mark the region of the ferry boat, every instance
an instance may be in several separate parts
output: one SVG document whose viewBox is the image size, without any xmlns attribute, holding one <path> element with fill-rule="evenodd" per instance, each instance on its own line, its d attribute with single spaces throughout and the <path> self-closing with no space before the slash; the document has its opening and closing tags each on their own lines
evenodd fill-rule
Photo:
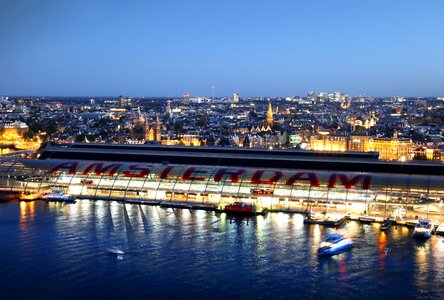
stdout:
<svg viewBox="0 0 444 300">
<path fill-rule="evenodd" d="M 20 201 L 24 201 L 27 202 L 39 199 L 41 199 L 43 195 L 42 193 L 38 192 L 24 191 L 26 192 L 21 192 L 19 196 Z"/>
<path fill-rule="evenodd" d="M 343 252 L 353 247 L 353 241 L 344 237 L 342 234 L 335 233 L 330 235 L 329 236 L 325 241 L 321 243 L 320 247 L 318 250 L 318 255 L 321 256 L 329 256 L 338 254 Z"/>
<path fill-rule="evenodd" d="M 359 217 L 359 221 L 363 223 L 370 223 L 375 222 L 376 219 L 373 217 L 367 216 L 369 215 L 366 215 Z"/>
<path fill-rule="evenodd" d="M 68 194 L 61 190 L 53 190 L 52 192 L 46 195 L 46 200 L 49 201 L 70 202 L 74 202 L 76 198 Z"/>
<path fill-rule="evenodd" d="M 345 221 L 345 217 L 336 215 L 324 215 L 317 213 L 315 214 L 308 214 L 306 218 L 303 220 L 304 224 L 317 224 L 327 226 L 331 226 L 335 227 L 339 226 Z"/>
<path fill-rule="evenodd" d="M 20 193 L 16 192 L 0 192 L 0 202 L 3 201 L 15 200 L 20 198 Z"/>
<path fill-rule="evenodd" d="M 419 220 L 415 227 L 413 234 L 413 237 L 418 238 L 427 238 L 431 237 L 433 229 L 433 225 L 429 220 L 423 219 L 421 220 Z"/>
<path fill-rule="evenodd" d="M 381 230 L 384 231 L 388 230 L 393 224 L 393 221 L 389 219 L 385 219 L 381 226 Z"/>
<path fill-rule="evenodd" d="M 250 204 L 243 202 L 235 202 L 233 203 L 225 206 L 224 210 L 223 211 L 230 214 L 254 215 L 263 215 L 267 213 L 267 209 L 259 210 L 257 210 L 257 208 L 255 204 Z"/>
</svg>

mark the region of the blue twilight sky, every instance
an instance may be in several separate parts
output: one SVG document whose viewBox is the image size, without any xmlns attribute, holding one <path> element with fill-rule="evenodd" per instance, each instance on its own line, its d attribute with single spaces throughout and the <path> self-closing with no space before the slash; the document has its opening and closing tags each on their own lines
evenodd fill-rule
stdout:
<svg viewBox="0 0 444 300">
<path fill-rule="evenodd" d="M 0 95 L 26 95 L 113 96 L 121 94 L 132 96 L 177 96 L 187 92 L 194 96 L 209 96 L 214 84 L 216 96 L 225 96 L 237 91 L 241 96 L 276 96 L 305 95 L 307 91 L 340 91 L 355 95 L 444 96 L 444 1 L 374 0 L 268 0 L 125 0 L 118 1 L 108 0 L 0 0 Z"/>
</svg>

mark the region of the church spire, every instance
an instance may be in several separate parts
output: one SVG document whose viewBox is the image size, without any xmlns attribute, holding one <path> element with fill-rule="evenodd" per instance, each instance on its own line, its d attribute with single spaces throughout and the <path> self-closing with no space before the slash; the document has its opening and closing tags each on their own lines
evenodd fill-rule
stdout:
<svg viewBox="0 0 444 300">
<path fill-rule="evenodd" d="M 268 109 L 266 117 L 266 121 L 267 125 L 272 125 L 273 121 L 273 115 L 271 103 L 270 101 L 268 104 Z"/>
</svg>

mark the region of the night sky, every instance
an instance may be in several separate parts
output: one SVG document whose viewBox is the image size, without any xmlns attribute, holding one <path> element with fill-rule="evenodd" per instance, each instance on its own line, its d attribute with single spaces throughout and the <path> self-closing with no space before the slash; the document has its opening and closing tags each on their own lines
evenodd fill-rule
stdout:
<svg viewBox="0 0 444 300">
<path fill-rule="evenodd" d="M 192 96 L 210 96 L 213 84 L 216 96 L 228 96 L 235 92 L 242 96 L 304 96 L 307 91 L 340 91 L 355 95 L 386 96 L 444 96 L 444 1 L 377 0 L 373 1 L 342 0 L 308 1 L 284 0 L 280 1 L 208 0 L 83 1 L 47 0 L 9 1 L 0 1 L 0 95 L 107 96 L 125 95 L 134 96 L 179 96 L 188 91 Z"/>
</svg>

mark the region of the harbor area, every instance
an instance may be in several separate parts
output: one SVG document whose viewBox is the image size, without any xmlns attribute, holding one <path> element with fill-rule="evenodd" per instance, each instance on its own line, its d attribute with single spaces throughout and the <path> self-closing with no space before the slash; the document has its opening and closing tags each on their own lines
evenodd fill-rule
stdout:
<svg viewBox="0 0 444 300">
<path fill-rule="evenodd" d="M 391 225 L 413 227 L 422 219 L 427 219 L 432 222 L 435 234 L 444 236 L 444 222 L 442 222 L 442 203 L 428 203 L 409 205 L 390 204 L 386 203 L 383 205 L 362 203 L 358 201 L 346 203 L 333 203 L 294 201 L 277 204 L 257 200 L 264 200 L 264 198 L 259 199 L 226 197 L 215 197 L 212 202 L 202 200 L 202 195 L 169 194 L 169 200 L 164 200 L 133 198 L 125 198 L 109 196 L 106 200 L 126 203 L 136 205 L 153 205 L 166 208 L 181 209 L 192 209 L 213 211 L 221 213 L 235 213 L 242 212 L 242 214 L 251 216 L 269 213 L 279 213 L 300 214 L 304 215 L 304 224 L 315 224 L 332 227 L 340 227 L 349 220 L 370 224 L 375 223 L 382 224 L 389 221 Z M 16 191 L 2 191 L 0 201 L 10 201 L 14 200 L 25 201 L 32 201 L 47 200 L 47 192 L 33 192 L 29 190 L 20 192 Z M 80 200 L 105 200 L 101 195 L 91 196 L 83 195 L 74 198 Z M 183 199 L 178 199 L 181 195 Z"/>
</svg>

